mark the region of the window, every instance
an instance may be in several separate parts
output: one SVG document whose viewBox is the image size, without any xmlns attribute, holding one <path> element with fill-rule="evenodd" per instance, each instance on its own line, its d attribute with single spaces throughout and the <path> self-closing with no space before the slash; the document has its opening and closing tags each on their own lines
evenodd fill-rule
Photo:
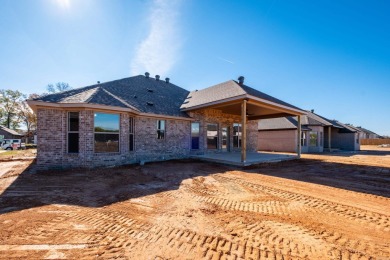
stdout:
<svg viewBox="0 0 390 260">
<path fill-rule="evenodd" d="M 306 132 L 302 132 L 301 135 L 301 146 L 307 146 L 307 133 Z"/>
<path fill-rule="evenodd" d="M 95 113 L 94 118 L 94 132 L 95 144 L 94 149 L 95 147 L 95 153 L 114 152 L 119 152 L 119 125 L 120 119 L 119 121 L 120 116 L 117 114 Z"/>
<path fill-rule="evenodd" d="M 164 139 L 165 137 L 165 120 L 157 120 L 157 139 Z"/>
<path fill-rule="evenodd" d="M 134 151 L 134 127 L 135 123 L 134 121 L 134 117 L 130 117 L 129 120 L 129 151 Z"/>
<path fill-rule="evenodd" d="M 309 145 L 312 146 L 317 146 L 318 137 L 318 133 L 316 132 L 310 132 L 310 140 Z"/>
<path fill-rule="evenodd" d="M 207 149 L 217 149 L 218 147 L 218 125 L 216 124 L 208 124 L 207 127 Z"/>
<path fill-rule="evenodd" d="M 67 146 L 68 150 L 68 153 L 78 153 L 79 151 L 79 112 L 69 112 L 68 115 L 68 135 L 67 133 L 68 141 Z"/>
<path fill-rule="evenodd" d="M 320 132 L 320 146 L 323 146 L 323 132 Z"/>
<path fill-rule="evenodd" d="M 200 124 L 198 122 L 195 122 L 191 123 L 191 149 L 199 149 L 199 142 L 200 128 Z"/>
<path fill-rule="evenodd" d="M 236 148 L 240 148 L 241 146 L 241 135 L 242 137 L 241 128 L 241 124 L 235 123 L 233 125 L 233 147 Z"/>
</svg>

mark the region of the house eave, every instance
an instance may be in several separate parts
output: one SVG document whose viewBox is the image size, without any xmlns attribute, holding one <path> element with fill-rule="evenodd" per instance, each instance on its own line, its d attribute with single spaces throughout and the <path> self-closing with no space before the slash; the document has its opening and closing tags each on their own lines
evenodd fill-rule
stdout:
<svg viewBox="0 0 390 260">
<path fill-rule="evenodd" d="M 125 112 L 133 114 L 137 116 L 157 118 L 172 119 L 177 119 L 182 120 L 193 121 L 194 119 L 188 117 L 173 116 L 161 114 L 147 113 L 141 112 L 138 110 L 131 109 L 129 108 L 109 106 L 103 105 L 84 103 L 55 103 L 45 102 L 41 101 L 27 100 L 28 105 L 36 112 L 37 108 L 42 107 L 46 108 L 65 109 L 70 109 L 68 110 L 74 109 L 97 110 L 107 111 L 114 112 Z"/>
</svg>

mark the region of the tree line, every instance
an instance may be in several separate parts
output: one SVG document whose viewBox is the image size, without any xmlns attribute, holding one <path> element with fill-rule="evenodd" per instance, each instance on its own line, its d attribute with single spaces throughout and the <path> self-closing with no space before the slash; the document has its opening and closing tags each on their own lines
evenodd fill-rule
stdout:
<svg viewBox="0 0 390 260">
<path fill-rule="evenodd" d="M 25 126 L 28 133 L 36 129 L 37 123 L 37 119 L 36 115 L 32 109 L 27 105 L 26 99 L 31 99 L 38 98 L 39 96 L 51 94 L 60 92 L 72 89 L 68 83 L 60 82 L 54 84 L 48 84 L 46 88 L 48 92 L 40 94 L 35 93 L 29 94 L 25 94 L 17 90 L 7 89 L 0 89 L 0 125 L 1 125 L 14 130 L 18 130 L 21 126 Z"/>
</svg>

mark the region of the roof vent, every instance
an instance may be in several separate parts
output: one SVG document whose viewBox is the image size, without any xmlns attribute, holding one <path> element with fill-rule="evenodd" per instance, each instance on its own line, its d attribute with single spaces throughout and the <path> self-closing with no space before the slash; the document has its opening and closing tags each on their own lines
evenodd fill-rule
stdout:
<svg viewBox="0 0 390 260">
<path fill-rule="evenodd" d="M 135 96 L 134 94 L 134 98 L 137 98 L 136 94 Z"/>
<path fill-rule="evenodd" d="M 154 105 L 153 102 L 147 102 L 147 105 L 152 106 Z"/>
<path fill-rule="evenodd" d="M 314 113 L 314 109 L 311 109 L 311 113 Z"/>
<path fill-rule="evenodd" d="M 243 85 L 244 83 L 244 78 L 245 77 L 242 76 L 238 77 L 238 79 L 239 85 Z"/>
<path fill-rule="evenodd" d="M 97 81 L 97 84 L 100 84 L 100 81 Z"/>
<path fill-rule="evenodd" d="M 154 92 L 153 89 L 151 89 L 147 88 L 147 91 L 150 92 Z"/>
<path fill-rule="evenodd" d="M 166 83 L 169 83 L 170 78 L 166 77 L 168 78 L 165 78 Z"/>
<path fill-rule="evenodd" d="M 158 81 L 160 80 L 160 76 L 158 75 L 155 76 L 157 82 Z"/>
<path fill-rule="evenodd" d="M 149 72 L 145 72 L 145 77 L 148 78 L 149 78 L 150 74 Z"/>
</svg>

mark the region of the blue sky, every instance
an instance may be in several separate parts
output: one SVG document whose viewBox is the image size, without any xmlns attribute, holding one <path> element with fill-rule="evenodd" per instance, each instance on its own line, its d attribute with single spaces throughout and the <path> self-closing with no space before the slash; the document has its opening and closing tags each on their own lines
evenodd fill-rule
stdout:
<svg viewBox="0 0 390 260">
<path fill-rule="evenodd" d="M 171 82 L 189 90 L 204 88 L 243 75 L 246 84 L 304 109 L 311 109 L 323 116 L 370 129 L 380 134 L 390 135 L 390 14 L 390 1 L 287 1 L 273 0 L 249 1 L 165 0 L 136 0 L 132 1 L 104 0 L 0 0 L 0 89 L 17 89 L 27 94 L 44 92 L 47 84 L 63 81 L 75 88 L 149 72 L 153 75 L 159 74 L 162 78 L 171 77 Z"/>
</svg>

